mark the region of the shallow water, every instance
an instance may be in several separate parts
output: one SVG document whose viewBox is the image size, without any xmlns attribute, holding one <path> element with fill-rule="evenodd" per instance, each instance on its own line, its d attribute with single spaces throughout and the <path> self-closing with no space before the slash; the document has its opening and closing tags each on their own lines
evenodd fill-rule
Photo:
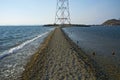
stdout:
<svg viewBox="0 0 120 80">
<path fill-rule="evenodd" d="M 40 45 L 40 44 L 43 40 L 49 33 L 49 32 L 54 29 L 52 28 L 47 28 L 40 26 L 4 26 L 2 27 L 1 25 L 0 30 L 0 80 L 15 80 L 21 76 L 19 75 L 23 72 L 25 64 L 29 61 L 30 56 L 34 54 Z"/>
<path fill-rule="evenodd" d="M 64 28 L 64 30 L 69 37 L 79 46 L 81 47 L 84 52 L 97 62 L 100 67 L 102 67 L 102 70 L 106 71 L 108 75 L 109 75 L 116 78 L 120 73 L 120 26 L 116 27 L 118 26 L 109 27 L 107 26 L 105 27 L 101 26 L 97 27 L 99 26 L 94 27 L 96 26 L 92 27 L 78 27 Z M 95 55 L 92 54 L 95 53 Z"/>
</svg>

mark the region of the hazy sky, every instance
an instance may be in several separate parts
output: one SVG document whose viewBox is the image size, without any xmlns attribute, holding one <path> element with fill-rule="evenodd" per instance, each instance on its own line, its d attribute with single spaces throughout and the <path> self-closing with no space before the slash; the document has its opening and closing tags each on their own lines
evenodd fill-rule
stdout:
<svg viewBox="0 0 120 80">
<path fill-rule="evenodd" d="M 43 24 L 54 23 L 54 22 L 56 7 L 57 0 L 0 0 L 0 25 L 25 25 L 34 24 L 38 25 L 39 24 Z M 105 20 L 110 19 L 116 18 L 116 19 L 120 18 L 120 0 L 68 0 L 70 1 L 70 5 L 71 21 L 72 23 L 87 24 L 100 24 L 104 22 Z"/>
</svg>

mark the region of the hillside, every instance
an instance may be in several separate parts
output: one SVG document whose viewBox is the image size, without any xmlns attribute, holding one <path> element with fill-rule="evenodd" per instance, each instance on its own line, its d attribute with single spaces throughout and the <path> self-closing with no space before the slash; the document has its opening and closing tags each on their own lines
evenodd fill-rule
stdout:
<svg viewBox="0 0 120 80">
<path fill-rule="evenodd" d="M 114 19 L 109 20 L 105 21 L 102 25 L 120 25 L 120 20 Z"/>
</svg>

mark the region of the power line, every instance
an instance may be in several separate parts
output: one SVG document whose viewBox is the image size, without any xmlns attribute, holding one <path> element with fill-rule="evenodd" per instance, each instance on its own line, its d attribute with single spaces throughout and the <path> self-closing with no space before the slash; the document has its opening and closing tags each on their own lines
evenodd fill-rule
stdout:
<svg viewBox="0 0 120 80">
<path fill-rule="evenodd" d="M 57 0 L 56 12 L 55 19 L 55 24 L 61 24 L 62 25 L 67 24 L 71 24 L 70 14 L 69 9 L 69 0 Z"/>
</svg>

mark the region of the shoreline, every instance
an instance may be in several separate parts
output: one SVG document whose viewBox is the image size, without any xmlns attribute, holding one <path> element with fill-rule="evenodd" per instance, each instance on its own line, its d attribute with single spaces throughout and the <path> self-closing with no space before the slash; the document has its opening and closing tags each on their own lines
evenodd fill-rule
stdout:
<svg viewBox="0 0 120 80">
<path fill-rule="evenodd" d="M 75 42 L 68 37 L 66 33 L 62 30 L 63 33 L 65 37 L 69 43 L 78 54 L 77 53 L 78 58 L 81 58 L 85 63 L 86 64 L 89 66 L 90 66 L 94 73 L 97 79 L 98 80 L 109 80 L 109 76 L 105 74 L 107 74 L 107 73 L 101 69 L 101 68 L 98 63 L 94 60 L 80 48 Z"/>
<path fill-rule="evenodd" d="M 65 71 L 67 70 L 65 69 L 71 67 L 68 71 L 68 73 L 66 73 L 67 72 L 62 73 L 62 78 L 66 78 L 65 74 L 66 74 L 68 78 L 70 77 L 72 77 L 68 74 L 72 67 L 73 72 L 72 70 L 71 75 L 74 75 L 77 80 L 78 79 L 85 79 L 95 80 L 99 79 L 103 80 L 107 80 L 107 79 L 106 75 L 102 75 L 104 74 L 100 71 L 99 70 L 98 66 L 94 65 L 95 62 L 92 61 L 77 45 L 66 35 L 62 29 L 57 28 L 48 35 L 48 36 L 41 45 L 42 45 L 38 51 L 31 57 L 30 62 L 25 66 L 25 70 L 22 75 L 21 79 L 24 80 L 34 80 L 32 79 L 44 80 L 45 78 L 49 79 L 60 79 L 58 78 L 54 78 L 58 76 L 53 76 L 53 73 L 55 72 L 56 74 L 58 73 L 57 69 L 58 68 L 60 68 L 60 71 Z M 57 63 L 61 60 L 64 61 L 62 54 L 65 55 L 69 52 L 71 52 L 70 51 L 74 52 L 74 54 L 70 54 L 65 57 L 66 58 L 65 60 L 66 63 L 62 62 L 61 61 L 59 65 L 55 63 Z M 60 57 L 61 55 L 61 58 L 57 61 L 54 62 L 50 56 L 55 56 L 55 59 L 53 60 L 57 60 L 56 57 L 58 56 L 56 56 L 57 52 Z M 57 33 L 58 35 L 58 39 L 60 34 L 61 38 L 60 39 L 64 39 L 64 40 L 62 43 L 61 40 L 58 43 L 56 37 Z M 56 65 L 59 67 L 55 68 L 56 70 L 51 72 L 51 69 L 48 64 L 50 64 L 50 66 L 56 66 Z M 72 59 L 72 57 L 75 64 L 76 62 L 75 66 L 73 64 L 72 66 L 71 62 L 66 61 L 66 59 Z M 68 52 L 66 50 L 64 53 L 58 52 L 55 51 L 62 51 L 64 48 L 60 48 L 62 47 L 66 47 L 65 48 L 66 49 L 68 49 Z M 59 45 L 57 46 L 60 47 L 55 50 L 54 47 L 57 47 L 56 44 Z M 77 74 L 77 71 L 75 74 L 74 72 L 76 69 L 79 70 Z M 63 66 L 64 64 L 66 65 L 66 64 L 70 66 Z M 62 45 L 60 45 L 63 43 L 67 43 Z M 54 51 L 56 54 L 52 54 Z M 76 68 L 74 70 L 73 66 L 74 66 Z M 50 72 L 52 74 L 47 74 Z M 48 77 L 48 76 L 52 76 L 53 77 Z M 90 76 L 88 77 L 86 78 L 86 76 Z M 50 57 L 50 60 L 46 60 L 49 59 Z M 71 78 L 72 80 L 74 77 Z M 74 57 L 71 56 L 73 55 Z M 81 74 L 81 77 L 79 77 L 80 76 Z M 58 33 L 59 31 L 59 35 Z M 53 43 L 57 43 L 55 44 Z M 52 48 L 53 46 L 53 50 Z M 67 48 L 71 48 L 69 49 Z M 65 52 L 66 54 L 64 54 Z M 55 71 L 57 71 L 56 73 Z M 39 77 L 38 75 L 39 73 Z M 70 58 L 69 57 L 70 55 Z M 49 62 L 50 61 L 52 62 Z M 86 75 L 83 75 L 84 74 Z M 61 42 L 61 44 L 60 43 Z"/>
<path fill-rule="evenodd" d="M 48 35 L 44 40 L 42 44 L 41 42 L 41 45 L 37 51 L 36 50 L 35 54 L 33 54 L 28 62 L 24 68 L 25 68 L 25 71 L 23 71 L 22 76 L 21 78 L 20 76 L 20 80 L 29 80 L 26 78 L 30 75 L 26 75 L 30 73 L 30 70 L 32 70 L 32 68 L 36 62 L 41 53 L 43 53 L 46 49 L 50 39 L 51 39 L 54 32 L 53 30 L 49 35 L 48 33 Z M 24 76 L 25 75 L 27 76 Z"/>
</svg>

